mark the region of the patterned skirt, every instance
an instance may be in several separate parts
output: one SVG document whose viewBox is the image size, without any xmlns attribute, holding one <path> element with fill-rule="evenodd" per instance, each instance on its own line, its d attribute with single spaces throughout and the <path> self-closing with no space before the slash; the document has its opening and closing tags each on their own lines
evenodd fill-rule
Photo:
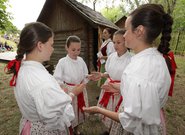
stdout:
<svg viewBox="0 0 185 135">
<path fill-rule="evenodd" d="M 164 121 L 161 118 L 161 124 L 159 126 L 155 126 L 151 125 L 142 124 L 143 135 L 166 135 L 165 131 L 164 133 L 165 128 L 163 124 Z M 134 135 L 134 133 L 129 132 L 123 129 L 122 125 L 121 124 L 121 123 L 114 121 L 112 122 L 114 123 L 112 123 L 109 135 Z M 123 107 L 120 106 L 119 111 L 119 112 L 123 112 Z M 136 135 L 140 135 L 140 133 L 135 133 Z"/>
<path fill-rule="evenodd" d="M 30 122 L 24 118 L 22 116 L 20 123 L 20 129 L 19 134 L 22 135 L 26 135 L 24 134 L 29 135 L 69 135 L 69 129 L 66 127 L 64 131 L 60 131 L 59 129 L 57 130 L 48 130 L 46 129 L 46 125 L 38 121 L 39 122 Z M 30 124 L 29 125 L 29 126 L 26 125 Z"/>
</svg>

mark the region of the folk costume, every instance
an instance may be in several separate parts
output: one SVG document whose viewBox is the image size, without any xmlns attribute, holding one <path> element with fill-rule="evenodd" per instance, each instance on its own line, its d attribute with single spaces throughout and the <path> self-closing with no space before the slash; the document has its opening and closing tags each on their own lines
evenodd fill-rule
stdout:
<svg viewBox="0 0 185 135">
<path fill-rule="evenodd" d="M 47 135 L 45 134 L 52 135 L 68 135 L 69 133 L 68 127 L 71 127 L 71 122 L 74 118 L 74 112 L 71 103 L 72 100 L 70 96 L 65 93 L 61 88 L 55 79 L 45 68 L 41 63 L 34 61 L 23 61 L 18 73 L 15 89 L 14 91 L 16 99 L 22 115 L 22 118 L 20 122 L 20 134 L 23 135 L 27 134 L 28 135 L 34 134 Z"/>
<path fill-rule="evenodd" d="M 70 93 L 73 89 L 76 86 L 82 83 L 83 82 L 87 83 L 88 79 L 86 78 L 88 74 L 88 70 L 86 65 L 83 59 L 82 58 L 78 56 L 76 60 L 72 59 L 67 55 L 66 57 L 60 59 L 56 67 L 54 74 L 54 76 L 58 82 L 61 86 L 67 89 L 67 93 Z M 80 124 L 80 123 L 84 122 L 85 118 L 85 115 L 82 109 L 83 106 L 88 106 L 88 101 L 87 92 L 85 88 L 82 93 L 81 93 L 77 96 L 75 96 L 72 102 L 73 107 L 75 114 L 75 118 L 72 122 L 72 126 L 73 128 Z"/>
<path fill-rule="evenodd" d="M 120 83 L 121 77 L 124 70 L 129 63 L 130 62 L 131 56 L 129 52 L 127 50 L 127 52 L 122 55 L 123 56 L 118 56 L 117 52 L 112 53 L 108 58 L 105 65 L 106 72 L 109 76 L 110 77 L 106 80 L 105 84 L 109 83 L 107 82 L 114 83 Z M 99 99 L 97 106 L 104 107 L 102 108 L 107 108 L 109 110 L 113 111 L 117 111 L 122 101 L 122 97 L 120 93 L 105 92 L 107 91 L 103 89 L 102 88 Z M 102 115 L 100 115 L 101 118 L 105 125 L 109 128 L 111 127 L 112 120 L 109 118 L 105 117 Z"/>
</svg>

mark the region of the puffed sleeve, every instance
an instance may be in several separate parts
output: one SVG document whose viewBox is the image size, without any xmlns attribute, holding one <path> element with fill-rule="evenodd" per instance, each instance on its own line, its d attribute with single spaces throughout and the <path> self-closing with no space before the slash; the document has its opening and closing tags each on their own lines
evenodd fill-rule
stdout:
<svg viewBox="0 0 185 135">
<path fill-rule="evenodd" d="M 68 128 L 71 124 L 71 122 L 74 118 L 74 112 L 71 103 L 72 100 L 71 99 L 66 93 L 61 90 L 59 86 L 58 87 L 54 85 L 50 85 L 51 82 L 45 82 L 44 85 L 37 86 L 31 94 L 32 97 L 36 107 L 36 110 L 41 121 L 45 123 L 46 123 L 46 128 L 51 130 L 59 129 L 64 130 L 67 125 Z"/>
<path fill-rule="evenodd" d="M 106 52 L 107 54 L 108 57 L 111 53 L 115 52 L 114 43 L 112 41 L 108 43 Z"/>
<path fill-rule="evenodd" d="M 57 81 L 60 85 L 64 84 L 63 77 L 62 79 L 63 73 L 64 66 L 63 68 L 64 64 L 62 64 L 63 60 L 62 59 L 60 60 L 59 61 L 57 64 L 53 75 Z"/>
<path fill-rule="evenodd" d="M 86 64 L 84 60 L 82 58 L 81 60 L 83 67 L 84 79 L 84 83 L 87 83 L 89 81 L 87 77 L 88 75 L 88 69 Z"/>
<path fill-rule="evenodd" d="M 139 132 L 138 129 L 141 129 L 142 123 L 144 123 L 150 125 L 154 124 L 159 125 L 160 123 L 160 102 L 158 93 L 157 89 L 158 85 L 157 83 L 146 80 L 137 76 L 131 75 L 127 76 L 126 74 L 123 74 L 125 80 L 122 80 L 121 88 L 125 89 L 123 91 L 122 89 L 123 101 L 124 111 L 119 114 L 119 118 L 122 125 L 124 129 L 133 133 Z"/>
</svg>

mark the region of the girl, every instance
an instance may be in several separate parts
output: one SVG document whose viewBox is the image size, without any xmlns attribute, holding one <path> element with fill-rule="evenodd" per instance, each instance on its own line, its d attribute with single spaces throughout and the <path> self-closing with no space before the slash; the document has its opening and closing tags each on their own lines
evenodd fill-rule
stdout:
<svg viewBox="0 0 185 135">
<path fill-rule="evenodd" d="M 173 21 L 170 15 L 165 13 L 163 7 L 157 4 L 146 4 L 141 6 L 132 12 L 126 20 L 125 26 L 126 28 L 126 33 L 124 34 L 125 42 L 126 47 L 131 48 L 135 52 L 135 56 L 133 56 L 130 63 L 126 68 L 123 73 L 121 81 L 121 93 L 123 97 L 123 103 L 119 109 L 119 113 L 113 112 L 102 108 L 96 107 L 84 108 L 84 111 L 89 112 L 102 114 L 120 123 L 121 125 L 115 131 L 111 130 L 110 134 L 123 134 L 148 135 L 165 134 L 163 131 L 164 128 L 161 123 L 163 123 L 160 114 L 161 109 L 166 103 L 171 82 L 171 80 L 168 68 L 164 58 L 162 54 L 168 54 L 169 50 L 169 42 L 171 38 L 172 25 Z M 161 34 L 161 41 L 158 48 L 153 48 L 152 45 L 153 41 Z"/>
<path fill-rule="evenodd" d="M 88 70 L 86 65 L 84 61 L 80 56 L 79 58 L 81 47 L 81 42 L 79 37 L 75 36 L 69 36 L 67 39 L 66 44 L 67 56 L 63 58 L 60 59 L 56 67 L 54 74 L 54 76 L 62 88 L 66 89 L 66 93 L 68 93 L 72 92 L 74 87 L 84 82 L 85 83 L 87 83 L 89 77 L 88 74 Z M 75 97 L 72 103 L 74 110 L 75 114 L 75 118 L 72 122 L 72 127 L 74 128 L 74 132 L 77 134 L 78 125 L 83 122 L 84 122 L 85 118 L 85 115 L 82 109 L 83 106 L 88 106 L 88 101 L 87 92 L 85 88 L 84 91 L 77 97 Z"/>
<path fill-rule="evenodd" d="M 37 22 L 33 22 L 26 25 L 21 32 L 20 36 L 20 40 L 18 46 L 16 59 L 8 63 L 7 67 L 8 69 L 8 73 L 15 73 L 12 79 L 9 84 L 14 87 L 15 96 L 22 115 L 22 118 L 20 124 L 20 135 L 27 135 L 35 134 L 46 135 L 46 134 L 53 135 L 69 135 L 69 131 L 68 128 L 71 124 L 71 122 L 74 118 L 74 114 L 73 109 L 71 103 L 72 98 L 82 92 L 85 86 L 83 84 L 76 88 L 68 95 L 62 90 L 53 76 L 48 73 L 48 72 L 42 64 L 44 61 L 48 61 L 53 51 L 53 41 L 54 35 L 51 29 L 45 25 L 41 23 Z M 25 54 L 25 58 L 23 61 L 22 59 Z"/>
<path fill-rule="evenodd" d="M 99 72 L 100 79 L 102 77 L 107 78 L 106 82 L 102 86 L 103 89 L 101 91 L 99 100 L 97 106 L 99 106 L 107 109 L 113 111 L 117 111 L 116 106 L 118 109 L 118 107 L 122 100 L 122 98 L 119 91 L 115 92 L 106 92 L 106 90 L 110 89 L 108 83 L 120 83 L 122 73 L 130 61 L 131 57 L 131 56 L 127 50 L 127 49 L 125 46 L 125 41 L 123 37 L 125 30 L 119 30 L 115 32 L 113 36 L 114 47 L 116 51 L 109 56 L 106 62 L 105 67 L 106 72 L 103 73 Z M 99 116 L 101 116 L 104 123 L 109 129 L 110 127 L 112 122 L 110 118 L 105 117 L 101 115 Z"/>
<path fill-rule="evenodd" d="M 111 39 L 112 33 L 112 32 L 110 28 L 106 28 L 103 30 L 103 34 L 102 34 L 104 41 L 101 46 L 98 53 L 97 52 L 98 60 L 97 59 L 98 67 L 98 71 L 103 73 L 104 71 L 105 73 L 105 63 L 108 57 L 111 53 L 115 52 L 114 45 Z M 98 86 L 101 86 L 105 81 L 105 79 L 101 79 L 98 83 Z"/>
</svg>

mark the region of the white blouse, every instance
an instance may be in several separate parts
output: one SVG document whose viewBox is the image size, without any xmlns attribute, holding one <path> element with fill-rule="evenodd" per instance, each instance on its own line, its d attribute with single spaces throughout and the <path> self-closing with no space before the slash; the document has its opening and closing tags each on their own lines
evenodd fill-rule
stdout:
<svg viewBox="0 0 185 135">
<path fill-rule="evenodd" d="M 127 51 L 126 53 L 121 56 L 118 56 L 117 52 L 112 53 L 108 58 L 105 65 L 105 69 L 106 71 L 109 75 L 111 79 L 116 80 L 121 80 L 121 77 L 124 70 L 129 63 L 131 59 L 131 56 L 129 52 Z"/>
<path fill-rule="evenodd" d="M 126 68 L 123 73 L 121 81 L 121 93 L 123 97 L 123 106 L 124 112 L 119 113 L 119 118 L 124 129 L 131 132 L 135 134 L 142 134 L 147 135 L 151 133 L 158 133 L 157 128 L 160 124 L 160 109 L 164 106 L 166 102 L 168 97 L 168 93 L 170 86 L 171 80 L 170 76 L 165 60 L 161 54 L 154 48 L 149 48 L 137 54 L 131 58 L 131 62 Z"/>
<path fill-rule="evenodd" d="M 114 52 L 115 52 L 114 44 L 110 38 L 106 40 L 102 43 L 102 44 L 100 48 L 98 54 L 97 52 L 97 57 L 101 57 L 104 55 L 101 53 L 101 49 L 105 46 L 107 45 L 106 52 L 107 56 L 111 56 L 109 55 L 112 54 Z M 104 64 L 106 61 L 103 59 L 100 60 L 101 64 Z"/>
<path fill-rule="evenodd" d="M 18 103 L 18 105 L 23 116 L 25 118 L 31 122 L 34 122 L 39 121 L 45 123 L 48 130 L 57 130 L 55 129 L 65 130 L 66 125 L 68 127 L 72 124 L 70 123 L 74 118 L 74 114 L 73 109 L 71 103 L 71 97 L 69 96 L 62 90 L 57 82 L 53 76 L 48 73 L 48 72 L 42 64 L 38 62 L 34 61 L 23 61 L 19 71 L 15 89 L 15 96 Z"/>
<path fill-rule="evenodd" d="M 101 46 L 100 51 L 106 44 L 107 46 L 106 53 L 108 57 L 111 53 L 115 52 L 114 44 L 110 38 L 106 40 L 105 40 Z"/>
<path fill-rule="evenodd" d="M 60 59 L 56 67 L 54 72 L 54 76 L 60 85 L 64 84 L 64 82 L 74 84 L 80 84 L 82 82 L 87 82 L 87 80 L 86 78 L 88 74 L 88 70 L 86 64 L 82 58 L 78 56 L 76 60 L 72 59 L 67 55 L 66 57 Z"/>
</svg>

